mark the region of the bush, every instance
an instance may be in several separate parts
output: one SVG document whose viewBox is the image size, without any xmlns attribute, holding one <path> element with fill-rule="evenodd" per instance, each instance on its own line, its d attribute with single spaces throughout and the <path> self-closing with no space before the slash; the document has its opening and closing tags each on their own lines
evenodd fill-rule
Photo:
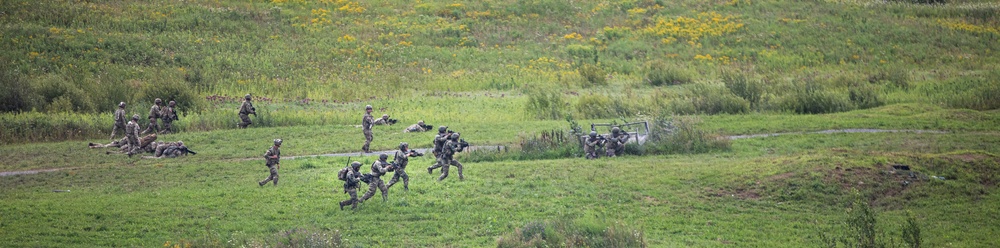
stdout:
<svg viewBox="0 0 1000 248">
<path fill-rule="evenodd" d="M 735 95 L 721 87 L 700 84 L 696 84 L 689 87 L 690 93 L 687 97 L 696 113 L 705 114 L 717 114 L 721 113 L 734 114 L 745 113 L 749 111 L 749 103 L 745 100 Z M 683 106 L 682 102 L 674 105 L 677 106 Z M 696 114 L 694 113 L 682 113 L 685 114 Z"/>
<path fill-rule="evenodd" d="M 828 231 L 819 231 L 819 237 L 824 247 L 854 247 L 869 248 L 902 247 L 903 245 L 889 235 L 877 222 L 877 215 L 875 211 L 864 198 L 855 192 L 855 199 L 851 207 L 846 210 L 847 214 L 842 231 L 832 234 Z M 922 240 L 920 236 L 920 228 L 912 214 L 907 212 L 907 223 L 901 226 L 901 239 L 905 242 L 907 247 L 919 248 L 922 244 Z"/>
<path fill-rule="evenodd" d="M 505 234 L 497 239 L 498 247 L 647 247 L 643 232 L 620 223 L 608 224 L 598 222 L 578 220 L 574 222 L 560 221 L 535 221 L 527 223 L 524 227 L 515 229 L 513 233 Z"/>
<path fill-rule="evenodd" d="M 35 92 L 41 97 L 41 101 L 47 104 L 44 109 L 49 112 L 92 112 L 95 108 L 89 94 L 69 81 L 61 75 L 53 74 L 48 74 L 38 79 L 35 83 Z"/>
<path fill-rule="evenodd" d="M 564 109 L 567 104 L 563 98 L 562 93 L 556 90 L 539 87 L 530 87 L 526 89 L 526 93 L 528 96 L 528 101 L 525 106 L 526 113 L 537 119 L 556 119 L 564 117 Z"/>
<path fill-rule="evenodd" d="M 733 70 L 724 70 L 721 74 L 721 79 L 729 91 L 735 95 L 741 97 L 749 103 L 751 108 L 755 109 L 759 108 L 763 96 L 765 92 L 765 84 L 762 79 L 758 79 L 744 72 Z"/>
<path fill-rule="evenodd" d="M 198 96 L 194 89 L 184 81 L 167 80 L 163 82 L 153 83 L 146 83 L 140 89 L 139 96 L 135 99 L 143 106 L 151 106 L 156 98 L 161 98 L 165 104 L 171 101 L 175 101 L 177 105 L 175 109 L 178 113 L 190 111 L 197 112 L 201 112 L 206 104 L 204 98 Z"/>
<path fill-rule="evenodd" d="M 936 99 L 938 102 L 942 102 L 949 107 L 956 108 L 964 108 L 978 110 L 987 110 L 1000 109 L 1000 69 L 985 75 L 977 77 L 972 77 L 968 76 L 955 79 L 945 83 L 932 85 L 922 89 L 924 94 Z"/>
<path fill-rule="evenodd" d="M 603 86 L 607 85 L 607 78 L 606 80 L 607 73 L 603 69 L 598 66 L 589 63 L 585 63 L 580 66 L 577 70 L 580 75 L 581 76 L 586 79 L 585 87 L 590 86 Z"/>
<path fill-rule="evenodd" d="M 800 114 L 816 114 L 840 112 L 850 110 L 851 106 L 850 102 L 843 96 L 831 91 L 824 89 L 820 84 L 808 79 L 806 82 L 796 85 L 791 92 L 782 99 L 780 103 L 781 110 L 789 111 Z"/>
<path fill-rule="evenodd" d="M 878 91 L 877 87 L 867 84 L 858 85 L 849 87 L 849 98 L 852 103 L 859 109 L 864 109 L 878 107 L 884 105 L 884 103 Z"/>
<path fill-rule="evenodd" d="M 685 67 L 677 65 L 668 65 L 661 61 L 655 61 L 646 66 L 646 74 L 645 74 L 647 82 L 653 86 L 670 85 L 676 85 L 685 84 L 693 82 L 692 73 Z"/>
<path fill-rule="evenodd" d="M 0 105 L 0 112 L 13 112 L 28 111 L 35 107 L 35 102 L 38 97 L 31 89 L 27 80 L 20 74 L 12 69 L 7 67 L 7 63 L 0 61 L 0 90 Z"/>
<path fill-rule="evenodd" d="M 650 133 L 645 145 L 646 147 L 644 152 L 655 154 L 700 153 L 715 151 L 720 151 L 729 150 L 731 146 L 730 140 L 719 135 L 709 133 L 695 126 L 701 121 L 695 117 L 676 118 L 671 116 L 661 115 L 653 118 L 650 128 Z"/>
<path fill-rule="evenodd" d="M 574 107 L 581 118 L 587 119 L 606 118 L 611 117 L 608 108 L 611 104 L 611 99 L 605 95 L 595 94 L 592 93 L 585 95 L 579 97 L 574 105 Z"/>
<path fill-rule="evenodd" d="M 889 84 L 894 86 L 900 89 L 907 90 L 911 89 L 909 72 L 904 67 L 898 66 L 892 66 L 887 68 L 881 68 L 873 74 L 869 75 L 868 79 L 869 83 L 878 84 Z"/>
</svg>

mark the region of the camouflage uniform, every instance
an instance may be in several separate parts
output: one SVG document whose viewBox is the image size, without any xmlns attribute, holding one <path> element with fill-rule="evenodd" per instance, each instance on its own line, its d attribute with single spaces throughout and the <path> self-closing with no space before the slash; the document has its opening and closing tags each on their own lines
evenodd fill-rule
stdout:
<svg viewBox="0 0 1000 248">
<path fill-rule="evenodd" d="M 162 103 L 161 99 L 155 98 L 154 104 L 151 108 L 148 116 L 149 124 L 147 128 L 142 133 L 143 135 L 153 130 L 153 133 L 157 133 L 160 130 L 156 120 L 160 117 L 161 110 L 160 106 Z"/>
<path fill-rule="evenodd" d="M 352 209 L 356 209 L 359 202 L 360 202 L 357 195 L 357 191 L 360 187 L 360 177 L 362 176 L 359 171 L 361 163 L 356 161 L 351 164 L 348 170 L 347 180 L 345 181 L 344 188 L 345 193 L 349 194 L 350 199 L 343 201 L 339 202 L 341 210 L 343 210 L 343 206 L 352 205 Z"/>
<path fill-rule="evenodd" d="M 381 190 L 382 196 L 384 201 L 387 201 L 388 193 L 388 188 L 380 177 L 387 173 L 388 167 L 392 165 L 385 161 L 387 158 L 387 154 L 382 154 L 379 161 L 374 162 L 371 167 L 371 173 L 372 177 L 369 183 L 369 189 L 360 200 L 361 203 L 365 201 L 374 195 L 376 190 Z"/>
<path fill-rule="evenodd" d="M 161 116 L 163 123 L 163 129 L 160 133 L 172 133 L 172 122 L 179 119 L 178 118 L 177 114 L 174 108 L 176 104 L 174 101 L 170 101 L 170 103 L 166 107 L 162 109 Z"/>
<path fill-rule="evenodd" d="M 627 132 L 621 131 L 617 126 L 612 129 L 611 139 L 608 140 L 614 145 L 610 145 L 606 148 L 610 151 L 607 152 L 609 156 L 612 156 L 625 153 L 624 152 L 625 145 L 630 137 L 630 136 Z"/>
<path fill-rule="evenodd" d="M 172 158 L 186 155 L 185 149 L 186 151 L 187 147 L 180 141 L 176 142 L 166 143 L 162 145 L 158 145 L 154 154 L 157 157 L 163 157 Z"/>
<path fill-rule="evenodd" d="M 279 148 L 282 142 L 282 139 L 276 139 L 273 146 L 263 155 L 266 161 L 266 165 L 269 169 L 270 175 L 262 181 L 259 182 L 260 187 L 264 185 L 269 181 L 273 180 L 273 185 L 277 186 L 279 176 L 278 175 L 278 169 L 280 166 L 279 162 L 280 158 L 280 152 Z"/>
<path fill-rule="evenodd" d="M 463 166 L 454 159 L 454 153 L 461 152 L 462 148 L 459 144 L 458 135 L 457 133 L 453 133 L 442 148 L 441 156 L 438 160 L 438 166 L 442 168 L 442 173 L 437 180 L 441 181 L 446 178 L 449 174 L 449 170 L 450 166 L 454 166 L 458 167 L 459 177 L 460 180 L 464 180 L 463 170 Z"/>
<path fill-rule="evenodd" d="M 372 108 L 369 104 L 366 108 L 366 112 L 363 118 L 362 123 L 362 127 L 365 138 L 365 142 L 363 146 L 362 145 L 362 150 L 367 153 L 370 152 L 369 147 L 370 149 L 370 144 L 373 139 L 373 137 L 371 128 L 374 123 L 374 119 L 370 113 Z"/>
<path fill-rule="evenodd" d="M 110 139 L 113 140 L 119 130 L 125 131 L 126 122 L 128 121 L 126 116 L 125 109 L 125 103 L 121 102 L 118 109 L 114 113 L 114 121 L 113 130 Z"/>
<path fill-rule="evenodd" d="M 389 121 L 389 116 L 384 114 L 381 118 L 374 120 L 373 125 L 391 125 L 391 123 Z"/>
<path fill-rule="evenodd" d="M 125 134 L 128 142 L 127 154 L 129 155 L 136 154 L 138 151 L 140 146 L 139 137 L 139 132 L 140 127 L 137 123 L 138 119 L 138 115 L 134 115 L 131 121 L 125 125 Z"/>
<path fill-rule="evenodd" d="M 442 164 L 440 160 L 443 148 L 448 139 L 447 126 L 442 126 L 438 128 L 439 132 L 435 137 L 433 141 L 434 147 L 432 152 L 434 155 L 436 160 L 434 164 L 428 168 L 428 173 L 432 174 L 434 169 L 441 168 Z"/>
<path fill-rule="evenodd" d="M 238 126 L 240 128 L 246 128 L 253 123 L 249 117 L 250 113 L 256 115 L 255 110 L 251 103 L 251 97 L 248 93 L 245 97 L 245 101 L 242 104 L 239 111 L 239 117 L 241 121 Z"/>
<path fill-rule="evenodd" d="M 409 157 L 414 157 L 418 155 L 411 151 L 406 143 L 401 143 L 400 148 L 395 154 L 393 165 L 395 171 L 394 175 L 388 183 L 387 188 L 390 188 L 402 178 L 404 189 L 408 190 L 408 186 L 409 178 L 405 170 L 408 163 Z"/>
<path fill-rule="evenodd" d="M 402 132 L 422 132 L 430 130 L 429 128 L 425 128 L 424 126 L 425 126 L 424 122 L 421 120 L 422 121 L 418 121 L 418 123 L 410 126 L 403 130 L 405 131 Z"/>
<path fill-rule="evenodd" d="M 597 136 L 596 132 L 592 131 L 589 136 L 585 139 L 584 150 L 586 154 L 586 159 L 594 159 L 598 158 L 597 151 L 597 147 L 601 144 L 601 140 Z"/>
</svg>

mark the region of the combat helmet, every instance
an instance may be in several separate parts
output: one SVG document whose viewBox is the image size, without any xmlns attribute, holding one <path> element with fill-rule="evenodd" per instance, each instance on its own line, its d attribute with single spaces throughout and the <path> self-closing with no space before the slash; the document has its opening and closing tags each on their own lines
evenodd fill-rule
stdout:
<svg viewBox="0 0 1000 248">
<path fill-rule="evenodd" d="M 388 119 L 389 117 L 389 115 L 387 114 L 383 114 L 382 117 L 382 119 Z"/>
<path fill-rule="evenodd" d="M 381 161 L 385 161 L 388 157 L 388 155 L 383 153 L 384 154 L 380 154 L 379 156 L 379 160 Z"/>
<path fill-rule="evenodd" d="M 168 104 L 169 106 L 174 107 L 176 104 L 176 102 L 174 101 L 170 101 Z"/>
<path fill-rule="evenodd" d="M 446 132 L 448 127 L 446 126 L 440 126 L 438 129 L 439 133 L 444 133 Z"/>
<path fill-rule="evenodd" d="M 423 124 L 424 126 L 424 121 L 423 120 L 419 120 L 417 124 L 422 126 Z"/>
<path fill-rule="evenodd" d="M 621 131 L 619 127 L 615 126 L 616 127 L 613 127 L 611 131 L 612 131 L 613 134 L 617 134 Z"/>
<path fill-rule="evenodd" d="M 162 100 L 159 98 L 155 98 L 154 102 L 157 106 L 158 105 L 162 104 Z"/>
<path fill-rule="evenodd" d="M 245 100 L 251 100 L 251 94 L 247 94 L 244 96 Z"/>
<path fill-rule="evenodd" d="M 589 135 L 591 137 L 595 137 L 597 136 L 597 132 L 595 131 L 591 131 Z"/>
<path fill-rule="evenodd" d="M 132 117 L 133 122 L 134 121 L 138 121 L 139 120 L 139 116 L 138 114 L 134 114 Z"/>
<path fill-rule="evenodd" d="M 408 143 L 406 142 L 401 142 L 399 146 L 400 151 L 401 150 L 405 150 L 404 151 L 408 148 Z"/>
<path fill-rule="evenodd" d="M 119 108 L 124 108 L 126 105 L 126 103 L 124 102 L 120 102 L 118 105 Z"/>
<path fill-rule="evenodd" d="M 279 146 L 281 145 L 283 141 L 281 140 L 283 139 L 274 139 L 274 145 Z"/>
<path fill-rule="evenodd" d="M 358 169 L 362 164 L 362 163 L 357 161 L 353 161 L 350 165 L 355 169 Z"/>
<path fill-rule="evenodd" d="M 458 134 L 460 133 L 452 133 L 450 136 L 451 139 L 454 140 L 458 140 L 460 135 Z"/>
<path fill-rule="evenodd" d="M 370 110 L 374 108 L 370 105 L 366 105 L 366 110 Z"/>
</svg>

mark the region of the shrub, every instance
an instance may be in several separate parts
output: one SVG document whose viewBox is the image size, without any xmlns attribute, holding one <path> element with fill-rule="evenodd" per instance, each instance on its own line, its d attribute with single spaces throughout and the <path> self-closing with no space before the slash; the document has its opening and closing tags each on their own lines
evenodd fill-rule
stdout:
<svg viewBox="0 0 1000 248">
<path fill-rule="evenodd" d="M 869 75 L 868 79 L 869 83 L 878 84 L 885 84 L 887 83 L 896 87 L 900 89 L 907 90 L 911 89 L 909 72 L 904 67 L 898 66 L 893 66 L 885 68 L 881 68 L 873 74 Z"/>
<path fill-rule="evenodd" d="M 843 96 L 831 91 L 824 89 L 820 84 L 807 79 L 804 83 L 796 85 L 791 92 L 784 96 L 780 103 L 780 108 L 784 110 L 800 114 L 812 114 L 831 113 L 851 110 L 851 103 Z"/>
<path fill-rule="evenodd" d="M 878 107 L 883 105 L 884 103 L 878 91 L 877 87 L 870 85 L 866 84 L 862 84 L 849 87 L 849 98 L 851 102 L 859 109 L 864 109 Z"/>
<path fill-rule="evenodd" d="M 0 90 L 0 105 L 0 112 L 28 111 L 35 107 L 35 102 L 38 97 L 31 89 L 27 80 L 20 74 L 12 69 L 7 67 L 7 63 L 0 62 Z"/>
<path fill-rule="evenodd" d="M 48 74 L 38 79 L 35 83 L 35 92 L 41 97 L 41 101 L 49 105 L 44 108 L 50 112 L 67 112 L 71 111 L 88 112 L 94 111 L 95 107 L 90 98 L 90 94 L 88 94 L 82 89 L 70 82 L 62 75 L 54 74 Z M 58 100 L 61 102 L 56 102 Z"/>
<path fill-rule="evenodd" d="M 610 113 L 608 108 L 611 104 L 611 99 L 605 95 L 595 94 L 592 93 L 585 95 L 579 97 L 574 105 L 574 107 L 581 118 L 589 119 L 602 118 L 608 118 Z"/>
<path fill-rule="evenodd" d="M 855 247 L 870 248 L 899 247 L 904 246 L 886 232 L 882 226 L 878 225 L 876 212 L 865 199 L 855 192 L 855 199 L 851 207 L 847 209 L 847 215 L 844 222 L 843 230 L 838 233 L 831 234 L 829 231 L 819 231 L 819 237 L 824 247 Z M 907 223 L 901 226 L 901 238 L 906 244 L 909 247 L 919 248 L 921 245 L 920 228 L 912 214 L 907 213 Z"/>
<path fill-rule="evenodd" d="M 689 87 L 690 94 L 687 98 L 691 103 L 695 111 L 702 114 L 717 114 L 722 113 L 733 114 L 746 113 L 749 109 L 749 103 L 745 100 L 735 95 L 721 87 L 698 84 Z"/>
<path fill-rule="evenodd" d="M 577 68 L 578 73 L 586 80 L 586 84 L 583 86 L 602 86 L 607 85 L 607 78 L 606 80 L 607 73 L 603 69 L 596 65 L 585 63 Z"/>
<path fill-rule="evenodd" d="M 596 49 L 592 46 L 584 45 L 573 44 L 569 45 L 565 48 L 567 54 L 572 57 L 577 61 L 581 63 L 598 63 L 598 53 Z"/>
<path fill-rule="evenodd" d="M 721 79 L 729 91 L 735 95 L 740 97 L 748 102 L 753 109 L 758 109 L 765 91 L 765 84 L 762 79 L 758 79 L 744 72 L 733 70 L 724 70 L 721 74 Z"/>
<path fill-rule="evenodd" d="M 564 116 L 564 109 L 567 103 L 563 98 L 562 93 L 556 90 L 539 87 L 530 87 L 525 89 L 528 96 L 528 100 L 525 107 L 526 113 L 537 119 L 556 119 Z"/>
<path fill-rule="evenodd" d="M 135 99 L 143 106 L 151 106 L 155 98 L 161 98 L 165 104 L 171 101 L 175 101 L 177 105 L 174 109 L 178 112 L 191 111 L 197 112 L 202 111 L 206 104 L 204 98 L 198 96 L 194 89 L 187 83 L 183 81 L 165 80 L 164 82 L 152 83 L 146 83 L 140 89 L 139 96 Z"/>
<path fill-rule="evenodd" d="M 700 119 L 693 117 L 677 117 L 662 115 L 654 117 L 651 124 L 649 137 L 647 137 L 645 152 L 656 154 L 700 153 L 723 150 L 729 150 L 731 146 L 730 140 L 715 134 L 712 134 L 700 129 L 696 126 Z"/>
<path fill-rule="evenodd" d="M 693 82 L 692 73 L 685 67 L 677 65 L 672 66 L 660 61 L 655 61 L 646 66 L 646 74 L 645 74 L 647 82 L 653 86 L 670 85 L 676 85 L 685 84 Z"/>
</svg>

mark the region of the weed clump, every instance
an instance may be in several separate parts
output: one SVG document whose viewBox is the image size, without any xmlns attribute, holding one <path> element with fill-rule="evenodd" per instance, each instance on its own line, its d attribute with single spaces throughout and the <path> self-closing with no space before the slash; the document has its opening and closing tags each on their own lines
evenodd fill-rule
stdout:
<svg viewBox="0 0 1000 248">
<path fill-rule="evenodd" d="M 765 82 L 750 75 L 745 72 L 730 70 L 724 70 L 721 74 L 721 78 L 727 89 L 735 95 L 738 96 L 747 101 L 752 109 L 757 109 L 761 104 L 765 91 Z"/>
<path fill-rule="evenodd" d="M 646 66 L 646 74 L 645 74 L 647 82 L 652 86 L 675 85 L 687 84 L 693 82 L 693 77 L 687 68 L 679 66 L 671 66 L 661 61 L 655 61 Z"/>
<path fill-rule="evenodd" d="M 783 98 L 779 104 L 782 110 L 788 111 L 800 114 L 819 114 L 840 112 L 850 110 L 852 106 L 847 98 L 835 92 L 826 89 L 817 82 L 811 80 L 807 80 L 803 83 L 794 85 L 791 92 Z"/>
<path fill-rule="evenodd" d="M 574 222 L 562 221 L 533 221 L 520 228 L 516 228 L 513 232 L 502 236 L 497 239 L 498 247 L 506 248 L 523 247 L 647 247 L 643 232 L 620 223 L 610 224 L 599 223 L 578 220 Z"/>
<path fill-rule="evenodd" d="M 920 227 L 912 213 L 907 212 L 907 218 L 906 223 L 900 226 L 901 230 L 900 234 L 902 243 L 885 230 L 884 226 L 878 224 L 876 211 L 855 191 L 855 199 L 851 207 L 846 210 L 847 214 L 840 232 L 832 234 L 827 231 L 820 231 L 819 236 L 823 247 L 829 247 L 833 248 L 840 247 L 883 248 L 886 247 L 912 247 L 916 248 L 921 247 L 922 243 L 921 232 Z"/>
<path fill-rule="evenodd" d="M 724 151 L 731 149 L 731 141 L 721 136 L 707 132 L 697 127 L 697 125 L 701 120 L 696 117 L 677 117 L 661 115 L 653 118 L 650 133 L 645 145 L 644 152 L 648 153 L 657 154 L 701 153 L 713 151 Z"/>
<path fill-rule="evenodd" d="M 531 116 L 537 119 L 556 119 L 564 116 L 564 110 L 567 104 L 561 92 L 556 90 L 541 88 L 543 87 L 533 87 L 525 89 L 528 96 L 528 100 L 524 110 Z"/>
<path fill-rule="evenodd" d="M 585 86 L 607 86 L 607 74 L 603 69 L 596 65 L 587 63 L 583 63 L 578 69 L 577 67 L 577 71 L 586 81 Z"/>
</svg>

